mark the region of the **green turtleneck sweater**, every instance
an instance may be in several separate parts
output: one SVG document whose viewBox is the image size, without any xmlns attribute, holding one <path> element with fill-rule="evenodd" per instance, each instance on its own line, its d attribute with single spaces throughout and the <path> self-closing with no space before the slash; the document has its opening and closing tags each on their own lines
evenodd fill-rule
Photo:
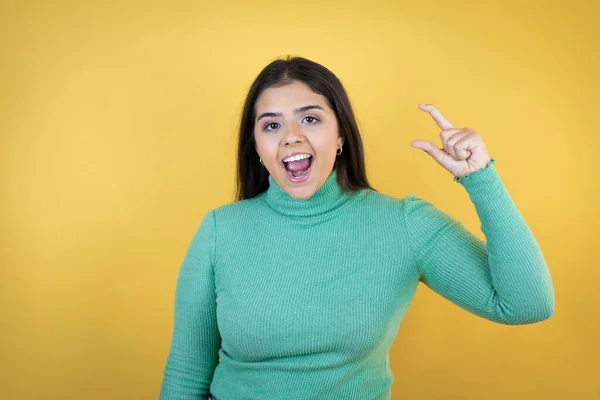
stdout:
<svg viewBox="0 0 600 400">
<path fill-rule="evenodd" d="M 160 392 L 161 400 L 206 399 L 210 391 L 218 400 L 259 399 L 390 399 L 393 379 L 388 352 L 420 281 L 459 307 L 488 320 L 510 325 L 536 323 L 552 316 L 554 308 L 554 293 L 551 277 L 540 248 L 497 173 L 494 158 L 484 167 L 464 177 L 452 179 L 466 189 L 479 217 L 486 242 L 467 231 L 463 225 L 427 201 L 412 195 L 399 199 L 368 189 L 346 195 L 338 184 L 335 170 L 308 200 L 296 200 L 283 191 L 270 176 L 268 189 L 254 198 L 230 203 L 208 211 L 201 221 L 181 265 L 176 284 L 173 335 Z"/>
</svg>

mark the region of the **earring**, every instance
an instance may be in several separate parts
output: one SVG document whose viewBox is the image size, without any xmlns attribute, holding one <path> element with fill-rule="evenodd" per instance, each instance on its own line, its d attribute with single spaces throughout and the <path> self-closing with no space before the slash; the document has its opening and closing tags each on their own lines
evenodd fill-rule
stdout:
<svg viewBox="0 0 600 400">
<path fill-rule="evenodd" d="M 340 156 L 338 155 L 342 154 L 342 146 L 341 146 L 337 149 L 339 149 L 339 152 L 336 151 L 336 155 Z"/>
<path fill-rule="evenodd" d="M 261 158 L 259 156 L 259 161 L 264 167 L 264 164 Z"/>
</svg>

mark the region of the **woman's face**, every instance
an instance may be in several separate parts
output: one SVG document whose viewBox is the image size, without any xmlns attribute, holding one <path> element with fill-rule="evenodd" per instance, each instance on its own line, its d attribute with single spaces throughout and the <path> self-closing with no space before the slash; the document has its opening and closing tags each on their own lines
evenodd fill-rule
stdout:
<svg viewBox="0 0 600 400">
<path fill-rule="evenodd" d="M 328 105 L 325 97 L 312 91 L 311 87 L 300 81 L 277 88 L 270 88 L 263 91 L 258 98 L 255 105 L 257 118 L 254 123 L 254 135 L 257 153 L 275 182 L 293 198 L 300 200 L 309 198 L 324 182 L 333 170 L 337 148 L 343 144 L 343 140 L 339 135 L 337 120 L 334 112 Z M 294 154 L 300 159 L 290 159 Z"/>
</svg>

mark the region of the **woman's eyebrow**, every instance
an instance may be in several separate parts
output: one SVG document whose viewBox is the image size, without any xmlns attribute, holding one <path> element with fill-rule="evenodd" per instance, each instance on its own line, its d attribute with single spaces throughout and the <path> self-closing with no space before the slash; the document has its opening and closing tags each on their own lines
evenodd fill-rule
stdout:
<svg viewBox="0 0 600 400">
<path fill-rule="evenodd" d="M 311 109 L 318 109 L 323 110 L 322 106 L 316 105 L 308 105 L 296 109 L 295 111 L 294 109 L 294 114 L 296 114 L 304 112 Z M 282 116 L 282 113 L 279 113 L 267 112 L 262 114 L 257 118 L 257 123 L 261 118 L 266 117 L 273 117 Z"/>
</svg>

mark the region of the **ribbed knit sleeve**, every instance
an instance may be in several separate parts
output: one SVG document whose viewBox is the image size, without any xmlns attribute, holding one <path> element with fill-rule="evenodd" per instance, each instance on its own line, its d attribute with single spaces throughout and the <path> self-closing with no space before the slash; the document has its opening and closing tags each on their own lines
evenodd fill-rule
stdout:
<svg viewBox="0 0 600 400">
<path fill-rule="evenodd" d="M 215 222 L 213 209 L 205 214 L 187 250 L 178 274 L 175 291 L 174 312 L 174 324 L 171 345 L 165 368 L 159 400 L 208 399 L 209 389 L 218 360 L 218 352 L 221 342 L 217 325 L 214 274 L 213 268 L 214 264 Z"/>
<path fill-rule="evenodd" d="M 494 166 L 496 160 L 492 159 L 485 167 L 466 176 L 453 179 L 466 189 L 481 222 L 481 229 L 486 238 L 485 242 L 468 231 L 462 224 L 439 209 L 432 203 L 412 195 L 405 196 L 404 209 L 407 232 L 422 282 L 439 294 L 469 312 L 495 322 L 511 325 L 534 323 L 549 318 L 554 312 L 554 292 L 551 277 L 542 253 L 532 233 L 509 195 Z"/>
</svg>

